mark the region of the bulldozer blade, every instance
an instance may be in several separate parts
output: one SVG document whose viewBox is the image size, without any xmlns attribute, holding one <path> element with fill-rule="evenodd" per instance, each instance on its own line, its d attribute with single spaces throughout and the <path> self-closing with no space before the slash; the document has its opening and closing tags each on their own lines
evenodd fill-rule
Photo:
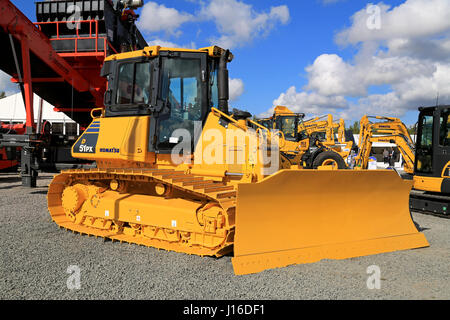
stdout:
<svg viewBox="0 0 450 320">
<path fill-rule="evenodd" d="M 240 184 L 238 188 L 233 266 L 236 274 L 240 275 L 259 272 L 268 269 L 287 266 L 293 264 L 311 263 L 326 259 L 343 259 L 429 246 L 425 236 L 416 229 L 409 210 L 409 193 L 412 186 L 412 182 L 402 180 L 395 172 L 390 170 L 368 171 L 339 170 L 333 171 L 298 170 L 282 170 L 258 183 L 248 184 Z"/>
</svg>

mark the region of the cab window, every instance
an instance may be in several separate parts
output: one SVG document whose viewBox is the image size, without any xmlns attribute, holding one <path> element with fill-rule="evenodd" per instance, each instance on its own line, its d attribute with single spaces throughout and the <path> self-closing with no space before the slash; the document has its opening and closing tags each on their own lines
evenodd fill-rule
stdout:
<svg viewBox="0 0 450 320">
<path fill-rule="evenodd" d="M 162 63 L 161 96 L 163 100 L 167 101 L 170 109 L 170 114 L 163 116 L 160 122 L 159 127 L 158 148 L 167 148 L 173 145 L 171 141 L 172 134 L 176 129 L 183 128 L 188 130 L 193 138 L 194 130 L 194 121 L 202 121 L 202 105 L 203 105 L 201 72 L 200 59 L 175 59 L 163 58 Z"/>
<path fill-rule="evenodd" d="M 428 114 L 422 114 L 419 118 L 419 132 L 416 149 L 416 171 L 419 173 L 432 173 L 433 169 L 433 117 L 432 113 Z"/>
<path fill-rule="evenodd" d="M 150 100 L 150 81 L 151 77 L 150 72 L 150 64 L 146 62 L 144 63 L 124 63 L 119 66 L 117 91 L 116 100 L 116 105 L 126 105 L 149 104 Z"/>
<path fill-rule="evenodd" d="M 442 146 L 450 146 L 450 119 L 449 115 L 450 113 L 449 109 L 446 109 L 442 111 L 440 118 L 440 129 L 439 144 Z"/>
<path fill-rule="evenodd" d="M 280 131 L 282 131 L 285 137 L 285 139 L 290 140 L 295 140 L 297 137 L 297 118 L 294 116 L 286 116 L 284 117 L 280 117 L 279 121 L 280 125 Z"/>
</svg>

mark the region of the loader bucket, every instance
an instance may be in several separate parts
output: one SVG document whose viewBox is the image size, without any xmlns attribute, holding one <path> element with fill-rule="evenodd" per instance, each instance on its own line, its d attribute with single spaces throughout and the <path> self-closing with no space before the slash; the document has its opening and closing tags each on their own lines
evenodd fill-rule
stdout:
<svg viewBox="0 0 450 320">
<path fill-rule="evenodd" d="M 296 264 L 317 262 L 322 259 L 342 259 L 429 246 L 425 236 L 416 229 L 409 211 L 409 193 L 412 186 L 412 182 L 402 180 L 395 172 L 390 170 L 368 171 L 339 170 L 333 171 L 297 170 L 282 170 L 258 183 L 248 184 L 240 184 L 238 188 L 233 266 L 235 273 L 239 275 L 259 272 L 267 269 Z"/>
</svg>

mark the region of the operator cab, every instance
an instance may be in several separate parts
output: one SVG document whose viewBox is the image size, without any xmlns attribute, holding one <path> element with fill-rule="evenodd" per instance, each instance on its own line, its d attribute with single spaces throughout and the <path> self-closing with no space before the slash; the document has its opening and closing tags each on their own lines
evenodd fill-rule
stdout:
<svg viewBox="0 0 450 320">
<path fill-rule="evenodd" d="M 290 141 L 297 142 L 305 138 L 299 132 L 299 126 L 305 116 L 304 114 L 299 113 L 297 114 L 289 114 L 283 115 L 278 114 L 274 116 L 274 120 L 276 127 L 276 129 L 282 132 L 284 136 L 285 140 Z"/>
<path fill-rule="evenodd" d="M 212 107 L 228 113 L 228 71 L 225 64 L 232 60 L 232 55 L 229 51 L 216 47 L 212 47 L 198 50 L 168 49 L 157 47 L 148 47 L 134 57 L 120 59 L 120 54 L 117 59 L 108 60 L 105 64 L 102 71 L 102 76 L 108 76 L 108 89 L 105 95 L 105 117 L 144 116 L 151 115 L 149 150 L 164 153 L 170 152 L 175 145 L 182 141 L 178 134 L 173 134 L 177 130 L 185 130 L 183 136 L 188 132 L 192 142 L 196 140 L 195 134 L 200 134 L 194 128 L 197 124 L 202 127 Z"/>
<path fill-rule="evenodd" d="M 450 106 L 437 106 L 435 107 L 419 108 L 420 113 L 419 116 L 417 135 L 415 165 L 415 175 L 433 177 L 450 177 L 450 164 L 448 160 L 450 152 Z"/>
</svg>

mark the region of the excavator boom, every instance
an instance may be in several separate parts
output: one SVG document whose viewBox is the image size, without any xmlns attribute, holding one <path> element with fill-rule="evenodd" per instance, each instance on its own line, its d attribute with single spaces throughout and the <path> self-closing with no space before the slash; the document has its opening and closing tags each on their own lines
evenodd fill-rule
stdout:
<svg viewBox="0 0 450 320">
<path fill-rule="evenodd" d="M 405 172 L 412 174 L 414 172 L 415 150 L 414 144 L 406 127 L 400 119 L 389 117 L 375 117 L 363 116 L 360 122 L 360 133 L 359 152 L 356 158 L 356 167 L 359 168 L 367 169 L 369 159 L 373 142 L 377 142 L 392 143 L 397 145 L 402 155 L 405 162 L 404 167 Z M 370 117 L 382 121 L 374 122 L 370 122 Z"/>
</svg>

